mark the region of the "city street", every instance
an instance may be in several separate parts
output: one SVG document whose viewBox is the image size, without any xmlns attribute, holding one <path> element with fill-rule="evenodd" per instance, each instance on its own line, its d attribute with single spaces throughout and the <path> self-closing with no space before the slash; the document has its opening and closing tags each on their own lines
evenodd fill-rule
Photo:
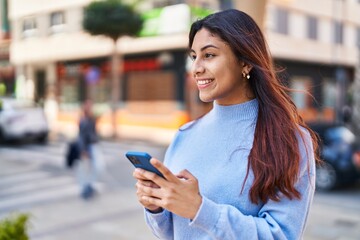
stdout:
<svg viewBox="0 0 360 240">
<path fill-rule="evenodd" d="M 166 147 L 146 142 L 138 141 L 100 142 L 107 163 L 106 174 L 102 175 L 97 186 L 97 194 L 94 199 L 87 201 L 82 200 L 79 196 L 79 191 L 73 171 L 64 167 L 64 156 L 66 144 L 64 140 L 51 142 L 47 145 L 25 144 L 0 146 L 0 218 L 3 218 L 13 212 L 21 212 L 30 213 L 30 236 L 32 240 L 77 240 L 81 239 L 94 240 L 103 239 L 108 240 L 148 240 L 155 239 L 144 223 L 142 209 L 136 199 L 134 185 L 135 181 L 131 176 L 133 168 L 124 156 L 125 152 L 129 150 L 145 151 L 150 153 L 155 157 L 162 159 Z M 351 240 L 360 239 L 360 183 L 353 187 L 328 193 L 316 193 L 314 203 L 310 214 L 309 221 L 304 240 Z"/>
</svg>

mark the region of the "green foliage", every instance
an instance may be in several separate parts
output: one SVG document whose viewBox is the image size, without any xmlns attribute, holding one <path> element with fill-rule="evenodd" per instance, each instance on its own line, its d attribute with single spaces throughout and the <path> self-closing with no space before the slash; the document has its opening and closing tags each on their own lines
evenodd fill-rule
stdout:
<svg viewBox="0 0 360 240">
<path fill-rule="evenodd" d="M 92 35 L 104 35 L 111 38 L 115 41 L 120 37 L 126 35 L 132 36 L 136 36 L 142 28 L 143 21 L 140 14 L 136 12 L 133 6 L 128 5 L 124 4 L 121 0 L 104 0 L 102 1 L 96 1 L 92 2 L 84 8 L 83 28 Z"/>
<path fill-rule="evenodd" d="M 17 214 L 4 219 L 0 221 L 0 240 L 29 240 L 29 238 L 27 234 L 27 231 L 29 216 L 28 214 Z"/>
</svg>

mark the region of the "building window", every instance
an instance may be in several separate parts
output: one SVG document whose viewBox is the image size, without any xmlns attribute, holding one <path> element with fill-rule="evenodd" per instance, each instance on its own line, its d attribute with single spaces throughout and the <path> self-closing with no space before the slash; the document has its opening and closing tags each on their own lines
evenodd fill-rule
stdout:
<svg viewBox="0 0 360 240">
<path fill-rule="evenodd" d="M 304 120 L 309 122 L 317 120 L 318 116 L 317 110 L 314 106 L 314 100 L 312 96 L 311 95 L 314 88 L 313 87 L 312 82 L 313 84 L 313 79 L 308 76 L 295 76 L 290 78 L 290 88 L 293 90 L 289 93 L 294 103 L 295 104 L 300 115 Z"/>
<path fill-rule="evenodd" d="M 327 120 L 333 120 L 335 117 L 336 101 L 336 97 L 338 94 L 338 92 L 336 84 L 332 79 L 324 79 L 324 84 L 322 90 L 322 94 L 323 98 L 322 103 L 322 114 L 324 119 Z"/>
<path fill-rule="evenodd" d="M 328 80 L 324 83 L 323 90 L 322 95 L 323 93 L 323 107 L 334 108 L 335 108 L 336 104 L 336 100 L 337 92 L 336 84 Z"/>
<path fill-rule="evenodd" d="M 65 21 L 64 12 L 60 11 L 59 12 L 55 12 L 51 13 L 50 18 L 50 29 L 51 33 L 55 33 L 62 32 L 64 29 Z"/>
<path fill-rule="evenodd" d="M 318 23 L 317 18 L 312 16 L 308 16 L 307 21 L 308 28 L 307 28 L 308 30 L 307 35 L 309 39 L 311 39 L 316 40 L 317 38 L 318 27 Z"/>
<path fill-rule="evenodd" d="M 61 25 L 65 23 L 64 13 L 62 12 L 53 12 L 55 13 L 51 13 L 50 18 L 50 25 L 53 26 L 57 25 Z"/>
<path fill-rule="evenodd" d="M 291 79 L 291 88 L 295 91 L 291 92 L 291 96 L 295 104 L 298 109 L 306 109 L 310 106 L 310 102 L 309 95 L 307 95 L 307 92 L 309 92 L 310 86 L 310 81 L 308 78 L 304 77 L 295 77 Z"/>
<path fill-rule="evenodd" d="M 334 43 L 338 44 L 342 44 L 343 42 L 343 33 L 344 29 L 343 27 L 343 23 L 338 21 L 335 21 L 334 24 Z"/>
<path fill-rule="evenodd" d="M 28 18 L 23 20 L 23 37 L 26 38 L 35 36 L 37 33 L 37 26 L 35 17 L 31 18 Z"/>
<path fill-rule="evenodd" d="M 276 16 L 275 27 L 275 31 L 278 33 L 284 34 L 288 34 L 288 28 L 289 18 L 288 13 L 285 9 L 277 8 L 276 11 L 275 18 Z"/>
</svg>

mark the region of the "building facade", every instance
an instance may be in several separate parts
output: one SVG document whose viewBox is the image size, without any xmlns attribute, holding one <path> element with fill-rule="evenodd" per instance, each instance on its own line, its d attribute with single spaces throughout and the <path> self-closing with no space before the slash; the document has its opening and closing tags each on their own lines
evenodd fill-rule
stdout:
<svg viewBox="0 0 360 240">
<path fill-rule="evenodd" d="M 247 10 L 262 26 L 267 37 L 270 49 L 277 64 L 286 69 L 286 78 L 290 86 L 298 90 L 308 90 L 315 98 L 294 91 L 291 95 L 306 121 L 335 121 L 341 119 L 341 110 L 344 105 L 351 104 L 351 94 L 349 90 L 354 78 L 355 68 L 358 62 L 358 53 L 357 42 L 360 37 L 360 3 L 356 0 L 319 0 L 315 2 L 308 0 L 286 0 L 251 1 L 262 6 L 264 11 L 250 9 L 250 1 L 162 0 L 145 1 L 139 8 L 143 13 L 154 8 L 163 8 L 157 20 L 157 28 L 147 28 L 143 37 L 137 38 L 124 37 L 117 42 L 116 50 L 124 56 L 123 66 L 124 72 L 121 84 L 121 97 L 116 120 L 119 126 L 119 135 L 125 134 L 143 138 L 152 135 L 151 128 L 171 138 L 175 129 L 190 119 L 195 118 L 212 107 L 199 101 L 196 88 L 187 73 L 187 34 L 189 25 L 194 18 L 191 7 L 198 7 L 215 11 L 221 8 L 237 8 Z M 99 115 L 99 128 L 104 136 L 111 135 L 110 82 L 110 58 L 113 48 L 111 40 L 101 36 L 93 37 L 82 30 L 83 8 L 92 0 L 53 0 L 45 3 L 39 0 L 9 0 L 9 14 L 12 32 L 11 61 L 16 67 L 16 81 L 22 95 L 42 102 L 51 122 L 53 130 L 58 132 L 75 133 L 79 112 L 79 103 L 89 97 L 95 100 L 96 111 Z"/>
<path fill-rule="evenodd" d="M 309 91 L 314 97 L 295 92 L 291 95 L 306 121 L 342 121 L 344 106 L 353 105 L 353 95 L 351 91 L 355 76 L 355 70 L 359 60 L 358 42 L 360 38 L 360 17 L 358 13 L 360 9 L 360 2 L 356 0 L 332 1 L 325 0 L 313 1 L 277 1 L 270 1 L 267 11 L 266 32 L 270 48 L 277 63 L 286 69 L 290 86 L 296 89 Z"/>
<path fill-rule="evenodd" d="M 7 95 L 11 95 L 15 90 L 15 84 L 14 80 L 15 76 L 13 67 L 10 63 L 10 26 L 8 18 L 8 0 L 0 0 L 0 96 Z"/>
</svg>

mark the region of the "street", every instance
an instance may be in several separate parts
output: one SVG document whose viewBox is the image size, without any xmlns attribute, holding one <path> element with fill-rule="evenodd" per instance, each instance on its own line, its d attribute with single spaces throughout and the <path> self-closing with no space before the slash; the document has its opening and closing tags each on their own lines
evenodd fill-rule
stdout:
<svg viewBox="0 0 360 240">
<path fill-rule="evenodd" d="M 101 142 L 101 147 L 107 164 L 106 173 L 101 176 L 98 185 L 96 185 L 97 193 L 94 199 L 87 201 L 82 200 L 79 196 L 79 189 L 73 171 L 64 166 L 64 155 L 66 147 L 66 141 L 54 141 L 47 145 L 25 144 L 0 146 L 0 218 L 3 218 L 13 212 L 21 212 L 30 213 L 30 227 L 29 232 L 32 240 L 72 240 L 85 239 L 90 240 L 101 239 L 148 240 L 155 239 L 144 223 L 142 209 L 136 199 L 134 186 L 135 181 L 132 177 L 133 168 L 124 156 L 125 152 L 130 150 L 145 151 L 160 159 L 164 156 L 166 147 L 146 142 L 136 141 L 113 142 L 105 141 Z M 329 193 L 316 193 L 304 239 L 309 240 L 351 240 L 360 239 L 360 183 L 355 186 Z"/>
</svg>

